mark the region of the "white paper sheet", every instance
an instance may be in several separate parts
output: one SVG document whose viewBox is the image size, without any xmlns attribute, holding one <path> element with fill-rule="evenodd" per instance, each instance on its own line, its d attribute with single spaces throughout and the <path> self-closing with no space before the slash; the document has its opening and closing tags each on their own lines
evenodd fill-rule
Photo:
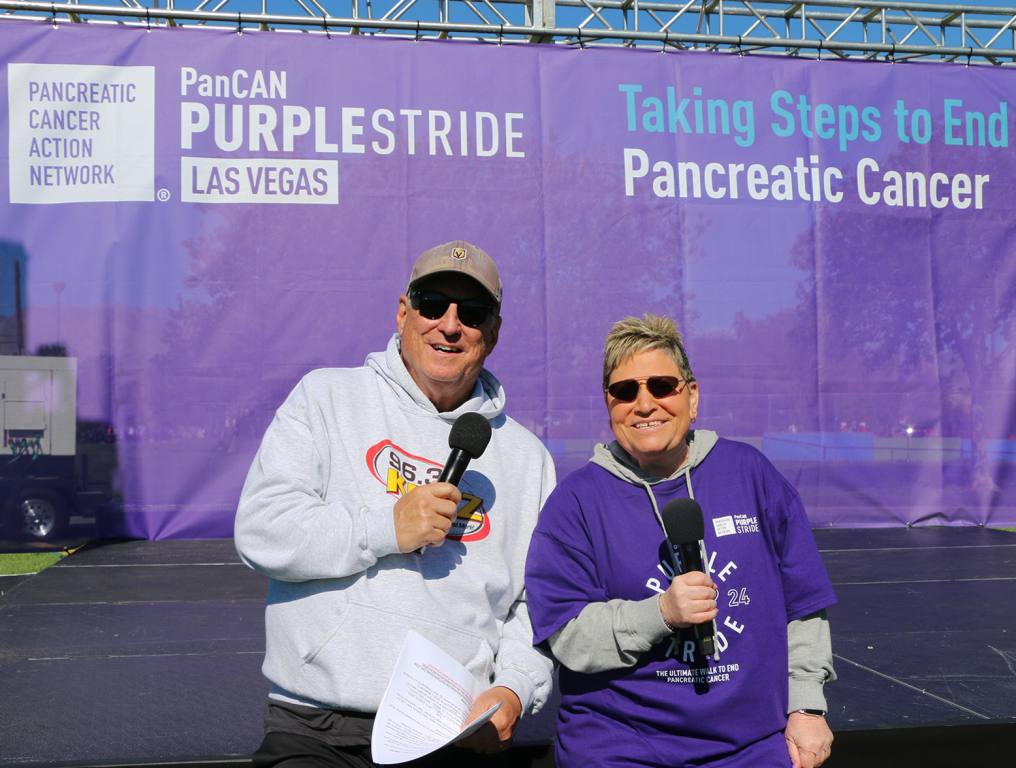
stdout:
<svg viewBox="0 0 1016 768">
<path fill-rule="evenodd" d="M 501 705 L 497 704 L 469 723 L 462 725 L 475 699 L 486 688 L 466 668 L 440 648 L 415 632 L 409 631 L 376 716 L 373 728 L 371 749 L 374 762 L 380 764 L 396 764 L 416 759 L 468 735 L 486 723 Z"/>
</svg>

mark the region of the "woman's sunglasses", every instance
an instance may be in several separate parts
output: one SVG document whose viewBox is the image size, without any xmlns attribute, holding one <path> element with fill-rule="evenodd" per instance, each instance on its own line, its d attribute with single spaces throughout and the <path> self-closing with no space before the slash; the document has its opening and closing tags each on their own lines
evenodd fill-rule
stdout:
<svg viewBox="0 0 1016 768">
<path fill-rule="evenodd" d="M 618 381 L 609 385 L 606 390 L 611 397 L 623 402 L 632 402 L 637 399 L 641 383 L 644 383 L 648 391 L 654 398 L 659 399 L 680 393 L 687 381 L 676 377 L 668 376 L 653 376 L 641 379 L 627 379 Z"/>
<path fill-rule="evenodd" d="M 437 320 L 444 316 L 450 304 L 456 304 L 458 318 L 465 325 L 472 328 L 479 328 L 495 311 L 491 305 L 481 300 L 456 300 L 438 291 L 414 289 L 410 291 L 409 296 L 412 307 L 424 317 L 431 320 Z"/>
</svg>

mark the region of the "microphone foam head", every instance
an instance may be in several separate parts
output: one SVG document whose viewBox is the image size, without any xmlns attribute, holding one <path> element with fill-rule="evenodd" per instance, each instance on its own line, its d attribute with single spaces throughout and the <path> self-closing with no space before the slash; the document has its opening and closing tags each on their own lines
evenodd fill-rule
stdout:
<svg viewBox="0 0 1016 768">
<path fill-rule="evenodd" d="M 492 431 L 489 421 L 478 413 L 470 412 L 464 414 L 457 418 L 452 427 L 449 436 L 449 448 L 462 450 L 473 459 L 479 458 L 485 450 L 491 438 Z"/>
<path fill-rule="evenodd" d="M 662 510 L 661 514 L 667 539 L 673 544 L 681 544 L 701 541 L 704 537 L 704 524 L 702 511 L 700 506 L 694 499 L 676 499 L 666 504 Z"/>
</svg>

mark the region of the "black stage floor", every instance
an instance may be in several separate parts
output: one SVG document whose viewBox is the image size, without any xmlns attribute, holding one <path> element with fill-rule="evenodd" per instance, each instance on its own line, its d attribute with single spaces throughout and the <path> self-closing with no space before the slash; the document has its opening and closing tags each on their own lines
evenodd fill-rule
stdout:
<svg viewBox="0 0 1016 768">
<path fill-rule="evenodd" d="M 0 579 L 0 766 L 191 764 L 243 765 L 259 740 L 266 685 L 261 677 L 264 580 L 240 564 L 229 540 L 133 542 L 89 546 L 34 577 Z M 1016 763 L 1016 534 L 975 528 L 821 530 L 815 533 L 841 602 L 830 611 L 839 681 L 829 687 L 830 721 L 838 739 L 828 768 L 891 766 L 1002 766 Z M 537 743 L 549 736 L 547 719 L 531 722 L 521 738 Z M 539 748 L 517 752 L 520 765 L 550 765 Z"/>
</svg>

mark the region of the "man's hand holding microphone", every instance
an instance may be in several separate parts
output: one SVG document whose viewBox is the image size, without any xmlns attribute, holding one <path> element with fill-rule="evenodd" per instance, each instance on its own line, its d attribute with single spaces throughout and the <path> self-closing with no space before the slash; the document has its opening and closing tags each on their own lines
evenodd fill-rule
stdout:
<svg viewBox="0 0 1016 768">
<path fill-rule="evenodd" d="M 394 519 L 398 549 L 404 553 L 442 545 L 455 519 L 462 495 L 457 487 L 470 460 L 481 457 L 489 442 L 492 432 L 489 422 L 480 413 L 468 412 L 458 417 L 452 426 L 449 436 L 450 456 L 436 482 L 418 486 L 397 501 L 394 508 Z"/>
</svg>

